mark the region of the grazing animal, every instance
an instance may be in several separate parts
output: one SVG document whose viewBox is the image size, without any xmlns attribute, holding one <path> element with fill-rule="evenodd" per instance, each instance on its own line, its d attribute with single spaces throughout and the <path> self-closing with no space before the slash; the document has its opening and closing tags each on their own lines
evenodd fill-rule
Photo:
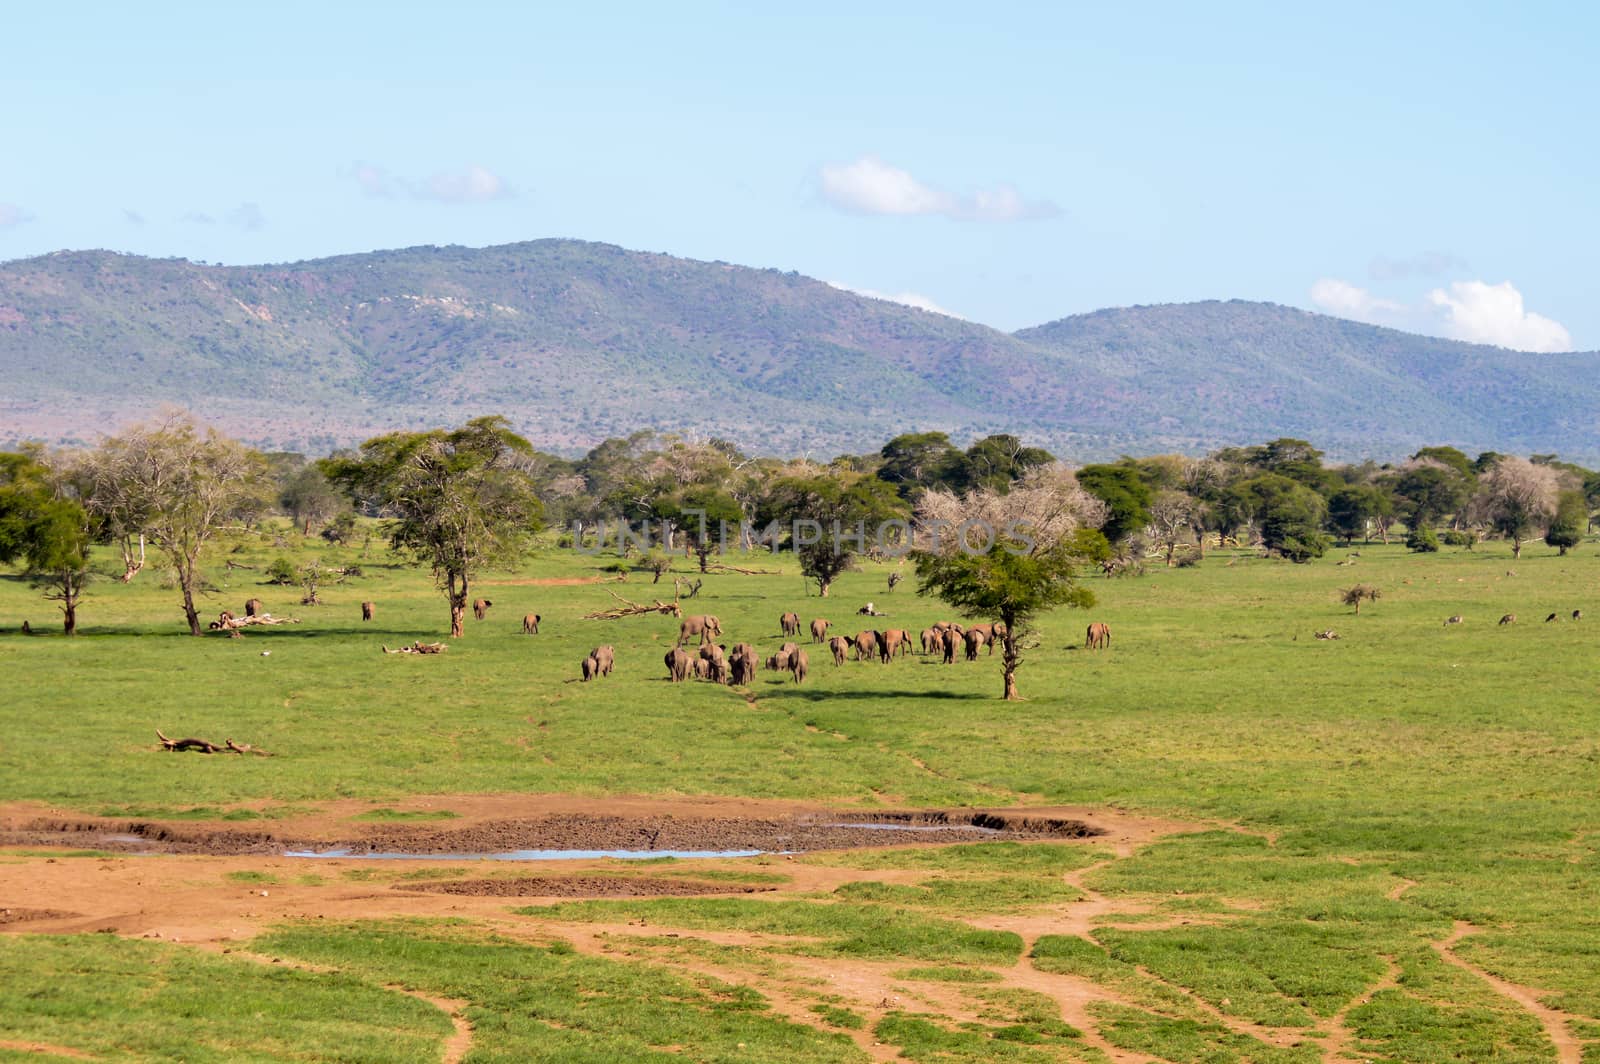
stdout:
<svg viewBox="0 0 1600 1064">
<path fill-rule="evenodd" d="M 993 651 L 992 644 L 987 632 L 978 626 L 974 626 L 966 632 L 964 638 L 965 642 L 966 660 L 971 661 L 977 660 L 979 649 L 989 642 L 991 656 Z"/>
<path fill-rule="evenodd" d="M 610 645 L 601 645 L 592 650 L 591 655 L 597 662 L 600 675 L 608 676 L 613 672 L 614 658 L 614 648 Z"/>
<path fill-rule="evenodd" d="M 785 612 L 780 617 L 780 624 L 783 636 L 794 636 L 799 634 L 800 628 L 800 617 L 794 612 Z"/>
<path fill-rule="evenodd" d="M 701 644 L 707 643 L 713 638 L 722 634 L 720 621 L 715 615 L 694 615 L 684 618 L 680 625 L 680 631 L 677 645 L 681 646 L 693 636 L 698 636 Z"/>
<path fill-rule="evenodd" d="M 1513 612 L 1508 614 L 1504 615 L 1499 619 L 1498 624 L 1502 626 L 1512 624 L 1516 622 L 1516 616 Z"/>
<path fill-rule="evenodd" d="M 931 654 L 941 652 L 943 643 L 942 632 L 937 628 L 928 628 L 919 633 L 923 654 Z"/>
<path fill-rule="evenodd" d="M 994 646 L 997 639 L 997 628 L 1003 632 L 1003 624 L 980 623 L 974 625 L 967 629 L 967 635 L 970 637 L 975 632 L 982 636 L 979 646 L 987 644 L 991 657 L 994 651 Z M 969 650 L 971 649 L 971 642 L 969 637 Z"/>
<path fill-rule="evenodd" d="M 993 623 L 992 628 L 994 640 L 1003 642 L 1006 638 L 1007 634 L 1007 628 L 1004 622 L 998 621 Z"/>
<path fill-rule="evenodd" d="M 487 611 L 492 605 L 492 601 L 487 599 L 478 599 L 473 602 L 472 607 L 475 618 L 480 621 L 485 619 Z"/>
<path fill-rule="evenodd" d="M 1336 640 L 1341 637 L 1334 630 L 1322 630 L 1314 633 L 1316 639 L 1323 640 Z"/>
<path fill-rule="evenodd" d="M 769 671 L 780 671 L 788 667 L 787 657 L 779 653 L 775 653 L 764 660 L 764 667 Z"/>
<path fill-rule="evenodd" d="M 1111 633 L 1108 625 L 1102 622 L 1094 622 L 1087 627 L 1085 648 L 1098 650 L 1109 647 L 1111 640 Z"/>
<path fill-rule="evenodd" d="M 693 661 L 693 669 L 697 678 L 701 680 L 712 680 L 714 673 L 714 666 L 712 662 L 703 658 L 698 658 Z"/>
<path fill-rule="evenodd" d="M 1546 623 L 1555 622 L 1558 618 L 1558 613 L 1553 612 L 1545 619 Z"/>
<path fill-rule="evenodd" d="M 822 643 L 826 641 L 827 636 L 826 634 L 832 623 L 828 620 L 819 618 L 812 621 L 810 627 L 811 636 L 814 643 Z"/>
<path fill-rule="evenodd" d="M 361 602 L 361 613 L 363 622 L 369 622 L 375 619 L 376 604 L 370 601 Z"/>
<path fill-rule="evenodd" d="M 789 659 L 788 666 L 795 684 L 803 683 L 808 674 L 808 658 L 804 650 L 796 649 Z"/>
<path fill-rule="evenodd" d="M 254 617 L 264 615 L 265 613 L 264 605 L 260 599 L 256 598 L 250 598 L 244 605 L 244 612 L 247 617 Z"/>
<path fill-rule="evenodd" d="M 854 640 L 855 660 L 860 661 L 876 655 L 877 651 L 877 632 L 868 629 L 857 634 Z"/>
<path fill-rule="evenodd" d="M 1445 620 L 1444 625 L 1447 626 L 1462 623 L 1464 619 L 1462 615 L 1453 615 Z"/>
<path fill-rule="evenodd" d="M 675 647 L 664 655 L 664 662 L 669 672 L 669 678 L 674 684 L 686 680 L 692 668 L 692 660 L 690 655 L 680 647 Z"/>
<path fill-rule="evenodd" d="M 539 634 L 539 625 L 542 619 L 541 615 L 535 614 L 528 614 L 523 618 L 522 629 L 524 634 Z"/>
<path fill-rule="evenodd" d="M 1571 617 L 1574 621 L 1582 619 L 1582 609 L 1576 609 L 1572 611 Z"/>
<path fill-rule="evenodd" d="M 588 682 L 593 679 L 599 674 L 599 663 L 592 654 L 585 657 L 581 663 L 582 679 L 583 682 Z"/>
<path fill-rule="evenodd" d="M 24 635 L 31 635 L 32 631 L 30 623 L 26 620 L 21 622 L 20 633 Z"/>
<path fill-rule="evenodd" d="M 836 636 L 831 639 L 828 644 L 833 656 L 834 662 L 836 666 L 844 664 L 848 653 L 853 644 L 851 640 L 842 636 Z"/>
<path fill-rule="evenodd" d="M 897 652 L 902 654 L 909 653 L 910 643 L 909 633 L 902 630 L 891 629 L 875 633 L 882 663 L 886 664 L 890 663 Z"/>
<path fill-rule="evenodd" d="M 903 580 L 903 574 L 899 572 L 891 572 L 887 578 L 887 587 L 889 592 L 893 593 L 896 587 Z"/>
<path fill-rule="evenodd" d="M 957 633 L 955 626 L 944 629 L 942 636 L 942 645 L 943 656 L 942 660 L 944 664 L 954 664 L 957 645 L 961 638 Z"/>
</svg>

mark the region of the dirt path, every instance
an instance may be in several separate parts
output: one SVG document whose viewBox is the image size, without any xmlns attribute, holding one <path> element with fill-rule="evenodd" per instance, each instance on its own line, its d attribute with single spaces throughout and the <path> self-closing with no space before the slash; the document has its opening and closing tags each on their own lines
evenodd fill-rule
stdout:
<svg viewBox="0 0 1600 1064">
<path fill-rule="evenodd" d="M 101 1059 L 88 1052 L 70 1047 L 35 1041 L 6 1040 L 0 1039 L 0 1051 L 26 1053 L 75 1059 L 94 1060 Z"/>
<path fill-rule="evenodd" d="M 1472 924 L 1457 920 L 1448 938 L 1431 943 L 1445 962 L 1476 976 L 1490 986 L 1495 992 L 1519 1005 L 1538 1020 L 1555 1046 L 1560 1064 L 1582 1064 L 1583 1045 L 1572 1033 L 1565 1015 L 1542 1004 L 1538 999 L 1540 992 L 1503 980 L 1467 962 L 1455 953 L 1453 947 L 1464 938 L 1481 930 Z"/>
<path fill-rule="evenodd" d="M 1325 1037 L 1323 1060 L 1329 1064 L 1345 1064 L 1365 1055 L 1351 1052 L 1352 1035 L 1347 1025 L 1347 1016 L 1354 1010 L 1367 1004 L 1380 992 L 1397 987 L 1401 969 L 1392 957 L 1385 956 L 1386 972 L 1382 977 L 1326 1021 L 1321 1027 Z"/>
</svg>

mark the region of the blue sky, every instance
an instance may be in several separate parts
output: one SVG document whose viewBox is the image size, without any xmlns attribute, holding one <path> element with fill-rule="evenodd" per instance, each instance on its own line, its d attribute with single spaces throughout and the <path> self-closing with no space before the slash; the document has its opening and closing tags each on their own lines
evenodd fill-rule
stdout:
<svg viewBox="0 0 1600 1064">
<path fill-rule="evenodd" d="M 346 5 L 27 5 L 4 16 L 0 58 L 0 259 L 92 247 L 226 263 L 274 262 L 425 243 L 493 244 L 555 235 L 790 270 L 1013 329 L 1104 306 L 1225 298 L 1266 299 L 1422 331 L 1527 349 L 1600 348 L 1600 315 L 1590 257 L 1600 238 L 1593 46 L 1600 36 L 1600 8 L 1580 4 L 874 5 Z"/>
</svg>

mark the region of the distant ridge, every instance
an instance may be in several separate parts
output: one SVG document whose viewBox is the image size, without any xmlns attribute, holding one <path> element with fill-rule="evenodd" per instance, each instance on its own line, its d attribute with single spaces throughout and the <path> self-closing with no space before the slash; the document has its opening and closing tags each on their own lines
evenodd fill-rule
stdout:
<svg viewBox="0 0 1600 1064">
<path fill-rule="evenodd" d="M 1196 452 L 1284 435 L 1303 436 L 1339 457 L 1396 457 L 1430 443 L 1591 459 L 1600 456 L 1600 362 L 1595 354 L 1528 354 L 1407 334 L 1269 304 L 1233 301 L 1103 310 L 1008 334 L 974 323 L 856 295 L 799 274 L 684 259 L 580 241 L 542 240 L 487 248 L 422 247 L 260 267 L 224 267 L 95 251 L 65 252 L 0 264 L 0 442 L 82 440 L 150 414 L 163 403 L 183 405 L 257 445 L 321 451 L 391 429 L 445 424 L 486 412 L 502 413 L 544 449 L 572 452 L 643 427 L 727 438 L 761 453 L 831 455 L 875 448 L 900 431 L 942 428 L 958 438 L 1012 431 L 1074 460 L 1169 450 Z"/>
</svg>

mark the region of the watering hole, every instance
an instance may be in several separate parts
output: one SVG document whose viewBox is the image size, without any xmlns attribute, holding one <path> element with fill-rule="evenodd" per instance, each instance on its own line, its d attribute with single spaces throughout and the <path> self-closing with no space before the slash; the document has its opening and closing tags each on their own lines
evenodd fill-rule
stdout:
<svg viewBox="0 0 1600 1064">
<path fill-rule="evenodd" d="M 819 811 L 767 816 L 628 815 L 572 813 L 488 819 L 457 826 L 402 824 L 324 824 L 316 835 L 297 835 L 289 824 L 280 832 L 219 822 L 128 821 L 103 818 L 39 819 L 0 832 L 0 845 L 67 845 L 134 854 L 269 855 L 316 859 L 482 859 L 529 862 L 595 859 L 734 858 L 824 850 L 1005 840 L 1036 841 L 1091 838 L 1105 831 L 1082 820 L 1013 811 L 938 810 L 849 812 Z"/>
</svg>

